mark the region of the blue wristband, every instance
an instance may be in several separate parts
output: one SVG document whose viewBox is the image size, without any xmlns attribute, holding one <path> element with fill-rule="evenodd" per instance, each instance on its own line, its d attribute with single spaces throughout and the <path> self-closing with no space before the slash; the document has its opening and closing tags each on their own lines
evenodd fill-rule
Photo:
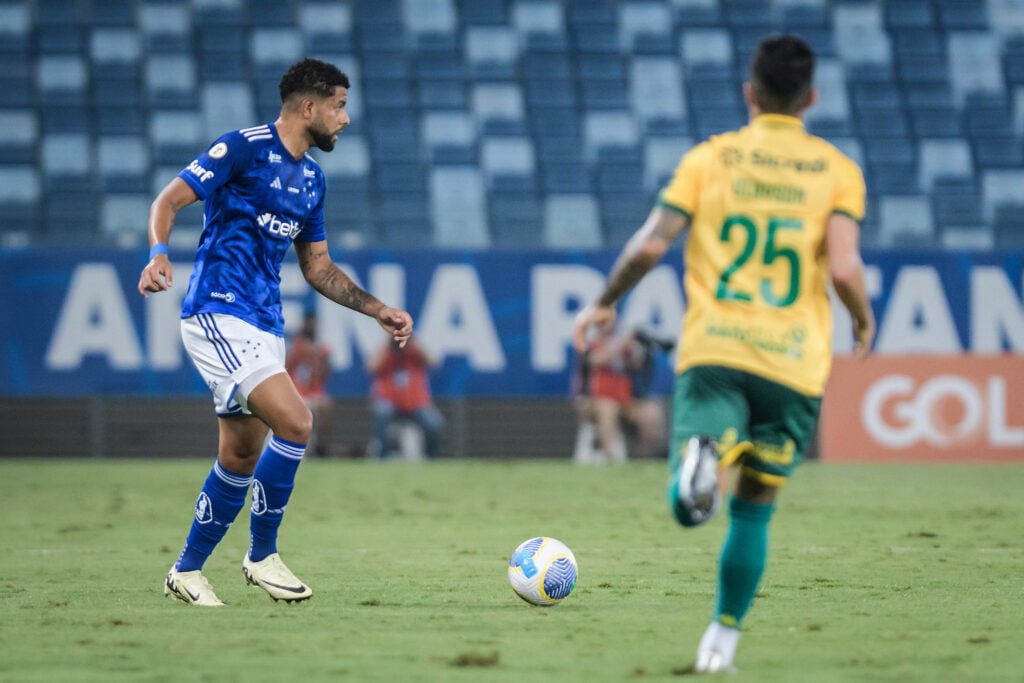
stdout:
<svg viewBox="0 0 1024 683">
<path fill-rule="evenodd" d="M 168 248 L 166 244 L 162 243 L 156 243 L 151 247 L 149 255 L 150 260 L 159 254 L 168 254 Z"/>
</svg>

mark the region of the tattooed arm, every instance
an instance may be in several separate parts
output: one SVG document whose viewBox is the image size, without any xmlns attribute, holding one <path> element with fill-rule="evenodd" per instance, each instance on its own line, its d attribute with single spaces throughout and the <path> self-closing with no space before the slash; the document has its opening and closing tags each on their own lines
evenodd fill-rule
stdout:
<svg viewBox="0 0 1024 683">
<path fill-rule="evenodd" d="M 689 218 L 679 213 L 656 205 L 644 223 L 629 240 L 623 248 L 608 277 L 604 290 L 595 302 L 581 310 L 576 319 L 573 332 L 574 346 L 581 352 L 586 346 L 586 333 L 591 325 L 614 319 L 615 315 L 615 303 L 660 261 L 669 248 L 672 242 L 689 224 Z"/>
<path fill-rule="evenodd" d="M 325 241 L 313 242 L 295 241 L 294 245 L 303 276 L 315 290 L 330 300 L 341 305 L 376 319 L 379 325 L 403 346 L 411 334 L 413 325 L 411 316 L 405 311 L 387 306 L 372 295 L 358 286 L 331 259 Z"/>
</svg>

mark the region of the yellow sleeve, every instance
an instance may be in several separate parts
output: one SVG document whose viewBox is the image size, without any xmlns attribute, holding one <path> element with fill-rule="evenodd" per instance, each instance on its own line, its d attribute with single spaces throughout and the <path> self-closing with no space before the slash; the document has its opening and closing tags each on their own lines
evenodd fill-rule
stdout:
<svg viewBox="0 0 1024 683">
<path fill-rule="evenodd" d="M 847 157 L 841 157 L 839 180 L 834 205 L 832 209 L 833 213 L 841 213 L 849 216 L 858 222 L 863 220 L 865 211 L 866 191 L 863 175 L 857 164 Z"/>
<path fill-rule="evenodd" d="M 688 217 L 692 217 L 696 210 L 701 192 L 701 187 L 708 161 L 713 153 L 711 146 L 706 141 L 692 149 L 684 155 L 676 169 L 671 180 L 661 193 L 658 200 L 659 205 L 672 209 Z"/>
</svg>

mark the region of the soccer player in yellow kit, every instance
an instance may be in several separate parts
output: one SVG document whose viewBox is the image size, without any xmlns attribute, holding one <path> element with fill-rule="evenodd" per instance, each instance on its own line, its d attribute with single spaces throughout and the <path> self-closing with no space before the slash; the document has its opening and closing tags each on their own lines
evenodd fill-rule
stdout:
<svg viewBox="0 0 1024 683">
<path fill-rule="evenodd" d="M 750 112 L 750 125 L 705 141 L 685 155 L 648 218 L 623 248 L 597 301 L 581 310 L 574 325 L 574 344 L 581 349 L 589 327 L 615 317 L 615 303 L 663 257 L 675 237 L 688 228 L 684 281 L 687 303 L 676 370 L 667 500 L 678 522 L 689 527 L 708 521 L 719 505 L 719 477 L 733 464 L 740 470 L 729 502 L 730 522 L 719 560 L 717 603 L 713 618 L 697 648 L 696 672 L 731 671 L 742 620 L 752 602 L 765 567 L 769 524 L 778 491 L 800 462 L 816 430 L 823 390 L 831 368 L 832 325 L 828 279 L 853 319 L 857 355 L 864 357 L 870 348 L 876 326 L 865 289 L 858 227 L 864 211 L 865 187 L 860 168 L 829 143 L 804 131 L 802 114 L 817 98 L 812 85 L 814 54 L 804 41 L 794 36 L 772 36 L 758 45 L 743 92 Z"/>
</svg>

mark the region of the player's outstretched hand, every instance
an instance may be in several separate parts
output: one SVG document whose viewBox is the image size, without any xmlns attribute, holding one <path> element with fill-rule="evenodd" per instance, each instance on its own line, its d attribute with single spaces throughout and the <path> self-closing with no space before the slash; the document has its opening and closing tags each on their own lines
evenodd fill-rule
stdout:
<svg viewBox="0 0 1024 683">
<path fill-rule="evenodd" d="M 411 315 L 406 311 L 385 306 L 379 312 L 377 316 L 377 321 L 382 328 L 391 335 L 392 339 L 399 344 L 400 347 L 404 347 L 409 338 L 411 337 L 413 329 L 413 321 Z"/>
<path fill-rule="evenodd" d="M 613 307 L 590 304 L 579 311 L 575 317 L 573 329 L 573 344 L 578 353 L 586 351 L 587 341 L 587 334 L 590 327 L 614 320 L 616 316 L 616 311 Z"/>
<path fill-rule="evenodd" d="M 173 285 L 173 268 L 167 254 L 156 254 L 149 262 L 141 273 L 138 290 L 143 297 L 148 298 L 150 292 L 154 293 L 167 290 Z"/>
</svg>

